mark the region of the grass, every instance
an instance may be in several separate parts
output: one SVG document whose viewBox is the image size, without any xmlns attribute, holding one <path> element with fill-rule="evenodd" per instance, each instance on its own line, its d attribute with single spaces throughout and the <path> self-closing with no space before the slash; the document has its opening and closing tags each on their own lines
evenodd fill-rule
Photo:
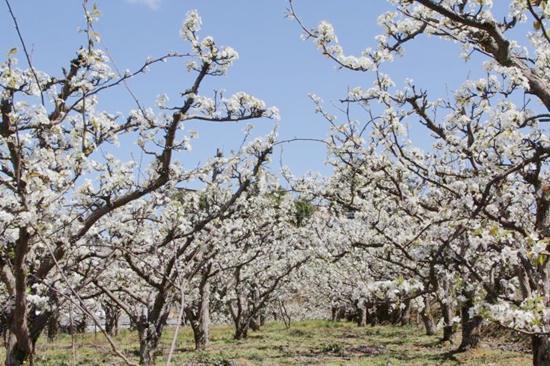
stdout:
<svg viewBox="0 0 550 366">
<path fill-rule="evenodd" d="M 240 341 L 232 340 L 232 327 L 223 325 L 215 326 L 211 331 L 211 344 L 207 350 L 198 352 L 193 351 L 193 338 L 189 327 L 180 330 L 176 351 L 173 356 L 171 365 L 216 365 L 220 366 L 229 365 L 241 366 L 262 365 L 347 365 L 391 366 L 405 365 L 409 366 L 424 365 L 475 365 L 524 366 L 533 364 L 529 353 L 504 351 L 494 343 L 485 342 L 481 348 L 463 353 L 452 353 L 456 345 L 443 345 L 438 342 L 438 338 L 425 336 L 422 328 L 413 326 L 405 327 L 382 326 L 359 328 L 352 323 L 321 321 L 294 322 L 289 330 L 279 323 L 269 323 L 260 331 L 250 333 L 249 339 Z M 113 355 L 106 341 L 98 334 L 82 334 L 76 336 L 76 365 L 122 365 L 123 363 Z M 37 365 L 52 366 L 74 365 L 71 338 L 67 335 L 60 335 L 52 344 L 40 339 L 37 348 Z M 120 349 L 132 360 L 137 362 L 138 339 L 136 332 L 124 331 L 115 339 Z M 170 347 L 172 332 L 168 330 L 162 340 L 157 359 L 157 365 L 164 365 L 166 356 Z"/>
</svg>

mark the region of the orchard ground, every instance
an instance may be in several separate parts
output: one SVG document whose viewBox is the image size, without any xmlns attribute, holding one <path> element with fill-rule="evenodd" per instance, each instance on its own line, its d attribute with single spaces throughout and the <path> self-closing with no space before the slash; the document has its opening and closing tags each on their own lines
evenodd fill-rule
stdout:
<svg viewBox="0 0 550 366">
<path fill-rule="evenodd" d="M 247 340 L 238 341 L 232 339 L 232 327 L 225 325 L 214 326 L 211 332 L 211 343 L 206 351 L 194 352 L 193 347 L 193 337 L 190 327 L 181 328 L 177 344 L 171 365 L 346 365 L 506 365 L 511 366 L 532 365 L 529 343 L 488 326 L 486 339 L 481 348 L 462 353 L 454 353 L 458 340 L 453 344 L 441 344 L 436 336 L 425 336 L 423 327 L 369 326 L 361 328 L 350 322 L 316 321 L 294 322 L 287 330 L 282 323 L 274 322 L 267 323 L 261 331 L 253 332 Z M 113 355 L 106 340 L 99 334 L 76 334 L 73 341 L 68 334 L 59 335 L 54 342 L 49 343 L 42 337 L 37 346 L 36 364 L 48 366 L 71 365 L 123 365 L 122 361 Z M 131 359 L 137 362 L 138 333 L 124 330 L 116 339 L 121 350 Z M 163 336 L 156 365 L 165 365 L 173 333 L 171 328 Z"/>
</svg>

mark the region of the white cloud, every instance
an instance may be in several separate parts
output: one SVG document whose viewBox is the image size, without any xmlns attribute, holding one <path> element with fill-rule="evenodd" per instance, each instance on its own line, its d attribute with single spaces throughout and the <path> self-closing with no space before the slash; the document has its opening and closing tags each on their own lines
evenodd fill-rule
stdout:
<svg viewBox="0 0 550 366">
<path fill-rule="evenodd" d="M 151 9 L 155 10 L 159 8 L 162 0 L 126 0 L 127 2 L 132 3 L 141 4 L 149 6 Z"/>
</svg>

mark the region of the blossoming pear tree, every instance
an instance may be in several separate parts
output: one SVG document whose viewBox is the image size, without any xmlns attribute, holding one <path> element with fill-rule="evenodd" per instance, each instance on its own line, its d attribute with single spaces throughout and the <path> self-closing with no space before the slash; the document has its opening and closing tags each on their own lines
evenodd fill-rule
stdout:
<svg viewBox="0 0 550 366">
<path fill-rule="evenodd" d="M 155 59 L 147 59 L 140 70 L 119 75 L 112 70 L 107 56 L 99 46 L 99 36 L 92 28 L 100 12 L 95 7 L 86 9 L 85 43 L 60 71 L 60 76 L 49 75 L 33 67 L 24 46 L 22 52 L 12 49 L 0 67 L 0 187 L 2 199 L 0 203 L 0 278 L 8 296 L 7 316 L 9 329 L 6 357 L 6 365 L 32 364 L 35 344 L 55 309 L 53 305 L 72 300 L 76 306 L 84 306 L 78 290 L 94 280 L 68 273 L 80 260 L 90 255 L 87 246 L 100 238 L 106 224 L 117 219 L 123 210 L 137 210 L 144 201 L 166 186 L 173 187 L 185 184 L 196 174 L 195 169 L 187 170 L 176 158 L 179 152 L 189 150 L 189 138 L 181 133 L 185 121 L 194 120 L 225 122 L 277 116 L 277 110 L 266 108 L 263 102 L 244 93 L 222 98 L 207 98 L 198 92 L 205 78 L 224 74 L 239 55 L 230 47 L 219 48 L 212 37 L 198 38 L 201 20 L 196 11 L 189 12 L 182 25 L 180 33 L 182 39 L 191 45 L 188 53 L 170 53 Z M 126 114 L 101 110 L 99 102 L 102 94 L 121 85 L 130 78 L 138 76 L 160 61 L 182 58 L 188 60 L 181 66 L 190 72 L 188 89 L 182 91 L 182 100 L 167 108 L 165 97 L 156 102 L 160 108 L 146 108 L 137 102 L 135 109 Z M 136 141 L 136 150 L 144 153 L 148 166 L 141 166 L 134 161 L 121 161 L 114 149 L 124 136 L 124 141 Z M 28 61 L 27 66 L 18 66 L 18 54 Z M 110 261 L 110 256 L 95 255 L 95 261 Z"/>
</svg>

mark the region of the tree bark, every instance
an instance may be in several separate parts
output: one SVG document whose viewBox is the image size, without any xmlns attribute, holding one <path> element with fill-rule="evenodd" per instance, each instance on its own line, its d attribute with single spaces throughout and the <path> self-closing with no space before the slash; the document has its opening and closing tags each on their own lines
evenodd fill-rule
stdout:
<svg viewBox="0 0 550 366">
<path fill-rule="evenodd" d="M 169 315 L 169 309 L 165 309 L 163 313 L 158 313 L 149 314 L 149 317 L 142 315 L 138 322 L 137 326 L 138 330 L 140 343 L 139 356 L 141 365 L 154 365 L 156 353 L 161 336 Z"/>
<path fill-rule="evenodd" d="M 533 364 L 535 366 L 546 366 L 550 365 L 550 339 L 546 336 L 532 336 L 532 342 Z"/>
<path fill-rule="evenodd" d="M 149 323 L 144 319 L 138 326 L 140 346 L 139 352 L 140 362 L 141 365 L 154 365 L 156 351 L 158 346 L 158 343 L 160 338 L 160 334 L 154 325 Z"/>
<path fill-rule="evenodd" d="M 109 301 L 102 301 L 102 307 L 104 311 L 105 315 L 105 330 L 109 335 L 113 336 L 117 336 L 119 332 L 119 321 L 121 313 L 120 307 L 119 309 L 116 304 L 109 303 Z"/>
<path fill-rule="evenodd" d="M 286 329 L 290 328 L 291 324 L 291 318 L 288 312 L 284 303 L 284 302 L 279 300 L 278 302 L 280 311 L 281 319 L 282 319 Z M 277 316 L 277 312 L 273 312 L 275 321 L 279 320 L 278 319 Z"/>
<path fill-rule="evenodd" d="M 481 326 L 483 319 L 481 316 L 476 315 L 471 318 L 469 311 L 473 306 L 473 301 L 470 294 L 466 294 L 467 300 L 462 304 L 461 311 L 462 339 L 461 343 L 458 349 L 459 352 L 463 352 L 470 349 L 479 347 L 481 339 Z"/>
<path fill-rule="evenodd" d="M 254 311 L 250 319 L 250 327 L 253 331 L 257 331 L 260 329 L 261 323 L 261 312 L 259 311 Z M 253 302 L 252 307 L 254 309 L 259 309 L 260 305 L 260 292 L 258 286 L 255 284 L 253 284 L 252 287 Z"/>
<path fill-rule="evenodd" d="M 426 330 L 426 335 L 430 336 L 435 335 L 436 331 L 436 327 L 431 312 L 431 307 L 430 300 L 429 298 L 425 298 L 425 305 L 422 310 L 420 314 Z"/>
<path fill-rule="evenodd" d="M 537 204 L 536 221 L 535 225 L 540 237 L 546 239 L 550 238 L 550 183 L 543 178 L 539 177 L 537 172 L 536 176 L 531 177 L 531 181 L 533 182 L 537 192 Z M 533 336 L 532 342 L 533 362 L 533 366 L 546 366 L 550 365 L 550 339 L 548 335 L 541 335 L 539 336 Z M 546 256 L 541 263 L 537 265 L 537 271 L 539 275 L 541 289 L 546 298 L 546 307 L 550 307 L 550 260 Z M 550 243 L 546 245 L 546 250 L 550 251 Z"/>
<path fill-rule="evenodd" d="M 368 303 L 366 304 L 367 312 L 367 322 L 370 326 L 374 326 L 377 324 L 377 320 L 376 307 L 375 305 L 370 305 L 370 307 Z"/>
<path fill-rule="evenodd" d="M 358 306 L 356 307 L 357 311 L 357 326 L 360 327 L 365 327 L 367 323 L 367 309 L 365 305 L 361 306 Z"/>
<path fill-rule="evenodd" d="M 455 312 L 455 310 L 453 307 L 453 297 L 451 291 L 451 287 L 448 279 L 445 278 L 441 281 L 444 292 L 443 298 L 439 302 L 441 309 L 444 324 L 443 329 L 443 337 L 441 342 L 445 342 L 447 341 L 452 343 L 455 331 L 452 323 Z"/>
<path fill-rule="evenodd" d="M 15 291 L 14 298 L 14 308 L 8 316 L 10 325 L 10 337 L 6 351 L 6 366 L 17 366 L 25 364 L 29 365 L 33 365 L 33 349 L 28 322 L 29 312 L 27 301 L 27 275 L 28 269 L 25 261 L 27 252 L 29 251 L 29 244 L 30 236 L 26 227 L 19 228 L 19 237 L 16 242 L 15 249 L 15 254 L 12 265 L 13 267 L 14 287 Z"/>
<path fill-rule="evenodd" d="M 141 330 L 139 334 L 140 342 L 140 347 L 139 351 L 140 363 L 142 365 L 154 365 L 156 349 L 157 349 L 159 338 L 154 329 L 155 328 L 151 329 L 148 327 L 142 331 Z"/>
<path fill-rule="evenodd" d="M 337 307 L 333 305 L 331 308 L 331 321 L 335 322 L 337 319 L 338 309 Z"/>
<path fill-rule="evenodd" d="M 199 290 L 200 298 L 198 306 L 197 316 L 191 319 L 191 323 L 194 335 L 195 347 L 196 350 L 203 350 L 208 346 L 209 342 L 210 314 L 210 283 L 207 277 L 201 281 Z"/>
<path fill-rule="evenodd" d="M 11 331 L 7 337 L 6 352 L 6 357 L 5 366 L 15 366 L 28 365 L 32 366 L 34 364 L 32 354 L 26 347 L 21 347 L 15 335 Z"/>
<path fill-rule="evenodd" d="M 248 336 L 248 332 L 250 325 L 250 321 L 245 320 L 249 318 L 247 317 L 241 321 L 235 323 L 236 325 L 234 337 L 235 340 L 239 340 L 246 339 Z"/>
<path fill-rule="evenodd" d="M 404 302 L 405 308 L 401 309 L 401 313 L 400 322 L 401 326 L 405 326 L 410 325 L 411 321 L 410 317 L 411 313 L 411 301 L 409 300 L 405 300 Z"/>
<path fill-rule="evenodd" d="M 55 338 L 59 332 L 59 325 L 58 312 L 53 312 L 48 321 L 47 330 L 47 337 L 49 342 L 53 342 Z"/>
</svg>

